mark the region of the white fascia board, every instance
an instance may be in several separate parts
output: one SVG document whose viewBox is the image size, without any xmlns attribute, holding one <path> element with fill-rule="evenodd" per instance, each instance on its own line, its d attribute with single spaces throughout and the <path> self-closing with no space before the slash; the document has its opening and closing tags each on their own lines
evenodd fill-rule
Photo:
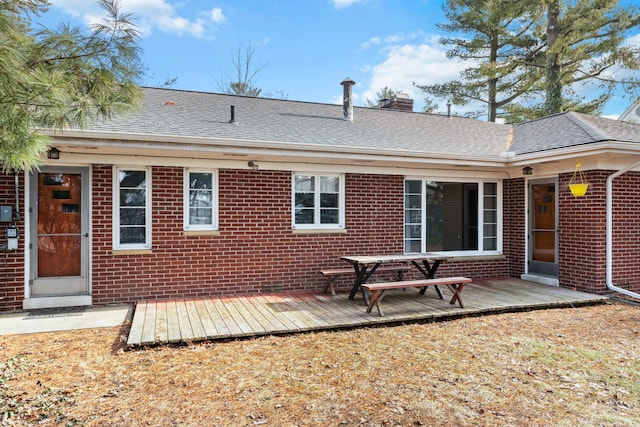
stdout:
<svg viewBox="0 0 640 427">
<path fill-rule="evenodd" d="M 508 165 L 515 167 L 547 162 L 552 161 L 560 161 L 570 159 L 603 155 L 640 155 L 640 144 L 631 142 L 601 142 L 555 149 L 519 155 L 512 158 Z"/>
<path fill-rule="evenodd" d="M 206 153 L 214 153 L 230 155 L 247 156 L 305 157 L 312 159 L 332 159 L 362 161 L 404 162 L 448 165 L 455 164 L 490 167 L 503 167 L 507 161 L 495 155 L 485 155 L 469 157 L 447 154 L 372 148 L 335 146 L 252 140 L 235 140 L 216 138 L 186 137 L 179 136 L 102 132 L 66 131 L 62 133 L 49 133 L 53 140 L 68 146 L 94 148 L 106 148 L 110 147 L 122 149 L 125 141 L 127 149 L 136 151 L 149 150 L 163 151 L 173 154 L 177 152 Z"/>
</svg>

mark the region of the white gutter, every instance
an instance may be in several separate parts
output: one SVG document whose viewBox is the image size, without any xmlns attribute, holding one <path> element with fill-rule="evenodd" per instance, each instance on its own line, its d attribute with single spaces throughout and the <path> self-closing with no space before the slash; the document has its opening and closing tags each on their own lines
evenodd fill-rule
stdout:
<svg viewBox="0 0 640 427">
<path fill-rule="evenodd" d="M 640 161 L 639 161 L 608 176 L 606 183 L 606 285 L 608 289 L 635 298 L 640 299 L 640 294 L 618 287 L 613 285 L 612 273 L 613 255 L 612 231 L 613 225 L 613 205 L 612 201 L 613 191 L 613 180 L 617 177 L 635 168 L 640 167 Z"/>
</svg>

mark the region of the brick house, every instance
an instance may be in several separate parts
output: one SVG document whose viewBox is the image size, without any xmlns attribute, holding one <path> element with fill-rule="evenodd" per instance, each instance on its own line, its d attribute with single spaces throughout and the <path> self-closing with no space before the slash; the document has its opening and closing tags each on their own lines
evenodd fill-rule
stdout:
<svg viewBox="0 0 640 427">
<path fill-rule="evenodd" d="M 0 174 L 3 229 L 15 225 L 20 231 L 16 250 L 5 250 L 0 309 L 9 310 L 134 302 L 143 299 L 243 294 L 289 290 L 320 290 L 324 285 L 318 269 L 346 266 L 340 255 L 427 252 L 447 252 L 454 260 L 442 265 L 440 274 L 466 275 L 474 278 L 508 276 L 597 293 L 607 292 L 608 286 L 640 292 L 640 162 L 640 125 L 567 112 L 517 126 L 408 111 L 406 99 L 385 103 L 382 108 L 352 108 L 349 80 L 345 80 L 345 106 L 150 88 L 144 89 L 144 106 L 134 114 L 94 124 L 91 128 L 52 135 L 52 149 L 38 172 Z M 584 197 L 572 197 L 568 187 L 579 161 L 589 186 Z"/>
</svg>

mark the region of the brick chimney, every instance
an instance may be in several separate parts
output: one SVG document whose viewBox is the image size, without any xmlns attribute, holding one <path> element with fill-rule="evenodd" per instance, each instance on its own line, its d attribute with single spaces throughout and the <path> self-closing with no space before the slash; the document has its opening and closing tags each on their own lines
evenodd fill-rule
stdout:
<svg viewBox="0 0 640 427">
<path fill-rule="evenodd" d="M 353 121 L 353 108 L 352 87 L 356 82 L 347 77 L 341 83 L 343 86 L 343 119 L 346 121 Z"/>
<path fill-rule="evenodd" d="M 413 111 L 413 105 L 414 101 L 409 96 L 409 95 L 401 92 L 397 92 L 392 98 L 388 99 L 383 99 L 380 103 L 380 108 L 384 108 L 403 111 Z"/>
</svg>

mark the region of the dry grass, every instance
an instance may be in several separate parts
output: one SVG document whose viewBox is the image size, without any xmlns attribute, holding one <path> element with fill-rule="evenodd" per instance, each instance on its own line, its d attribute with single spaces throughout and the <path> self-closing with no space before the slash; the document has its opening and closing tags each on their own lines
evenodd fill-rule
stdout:
<svg viewBox="0 0 640 427">
<path fill-rule="evenodd" d="M 126 330 L 104 329 L 0 337 L 0 412 L 2 425 L 171 426 L 317 425 L 534 426 L 640 426 L 640 307 L 617 303 L 572 309 L 562 309 L 461 319 L 449 322 L 252 339 L 240 341 L 124 351 L 121 339 Z"/>
</svg>

